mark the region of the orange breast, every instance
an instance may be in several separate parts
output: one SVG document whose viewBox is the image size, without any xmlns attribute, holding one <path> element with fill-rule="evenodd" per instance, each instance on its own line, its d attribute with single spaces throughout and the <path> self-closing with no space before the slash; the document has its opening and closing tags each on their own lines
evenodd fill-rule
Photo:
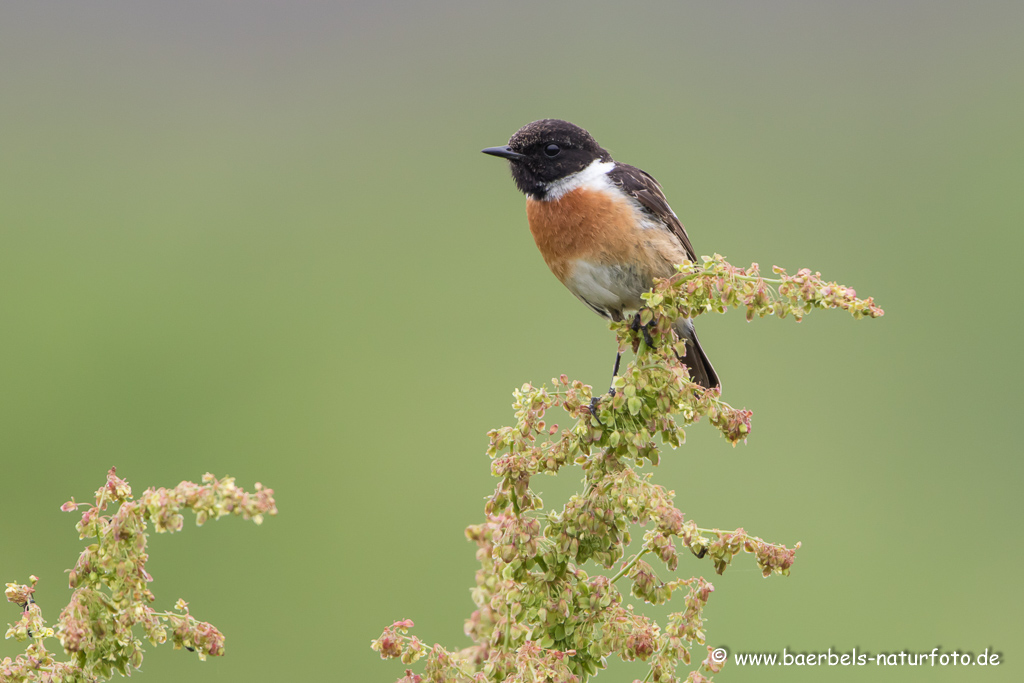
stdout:
<svg viewBox="0 0 1024 683">
<path fill-rule="evenodd" d="M 637 226 L 637 210 L 628 199 L 608 192 L 581 188 L 577 189 L 554 201 L 527 200 L 527 213 L 530 230 L 545 261 L 554 274 L 563 282 L 571 275 L 573 263 L 580 258 L 596 264 L 619 264 L 635 261 L 642 244 Z"/>
</svg>

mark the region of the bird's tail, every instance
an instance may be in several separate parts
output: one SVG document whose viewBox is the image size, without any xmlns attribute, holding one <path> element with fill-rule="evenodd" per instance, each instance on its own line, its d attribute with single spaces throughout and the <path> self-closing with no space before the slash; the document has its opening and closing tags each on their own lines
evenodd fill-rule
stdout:
<svg viewBox="0 0 1024 683">
<path fill-rule="evenodd" d="M 695 332 L 692 320 L 688 318 L 681 318 L 674 323 L 674 328 L 678 336 L 686 341 L 686 354 L 679 359 L 687 366 L 694 381 L 704 388 L 721 387 L 721 383 L 712 365 L 700 344 Z"/>
</svg>

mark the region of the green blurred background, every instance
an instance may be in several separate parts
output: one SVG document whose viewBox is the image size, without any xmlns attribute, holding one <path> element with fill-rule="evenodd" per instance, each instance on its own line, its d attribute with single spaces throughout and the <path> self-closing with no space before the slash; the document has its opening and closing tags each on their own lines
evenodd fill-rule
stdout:
<svg viewBox="0 0 1024 683">
<path fill-rule="evenodd" d="M 716 681 L 1021 680 L 1021 524 L 1019 267 L 1024 219 L 1024 6 L 1019 2 L 382 2 L 7 2 L 0 9 L 0 580 L 42 579 L 37 598 L 52 620 L 69 597 L 65 574 L 80 550 L 73 518 L 57 509 L 68 498 L 88 499 L 112 464 L 138 490 L 214 473 L 274 487 L 282 514 L 259 528 L 234 519 L 151 539 L 153 589 L 165 609 L 180 597 L 227 634 L 227 657 L 201 664 L 189 653 L 149 648 L 145 681 L 395 680 L 404 666 L 380 662 L 368 643 L 396 618 L 413 618 L 423 639 L 461 648 L 476 563 L 462 528 L 481 519 L 483 499 L 492 489 L 484 432 L 509 421 L 512 387 L 562 373 L 604 387 L 613 353 L 612 334 L 551 277 L 531 241 L 519 195 L 503 163 L 478 153 L 538 117 L 561 117 L 585 126 L 617 157 L 658 176 L 700 253 L 722 252 L 735 263 L 810 267 L 878 299 L 887 317 L 857 322 L 840 313 L 816 313 L 805 321 L 744 321 L 740 313 L 700 320 L 700 337 L 726 384 L 726 399 L 756 411 L 749 444 L 732 449 L 706 423 L 691 428 L 686 448 L 666 454 L 656 480 L 676 490 L 680 507 L 703 526 L 740 527 L 772 541 L 804 544 L 791 577 L 762 580 L 749 556 L 720 578 L 707 612 L 710 642 L 737 651 L 996 649 L 1006 663 L 996 669 L 725 669 Z M 577 485 L 573 475 L 536 482 L 550 503 L 563 499 Z M 598 680 L 643 678 L 646 666 L 616 666 Z M 711 565 L 684 559 L 680 571 L 709 574 Z M 9 604 L 0 625 L 18 618 Z M 0 656 L 21 651 L 7 640 Z"/>
</svg>

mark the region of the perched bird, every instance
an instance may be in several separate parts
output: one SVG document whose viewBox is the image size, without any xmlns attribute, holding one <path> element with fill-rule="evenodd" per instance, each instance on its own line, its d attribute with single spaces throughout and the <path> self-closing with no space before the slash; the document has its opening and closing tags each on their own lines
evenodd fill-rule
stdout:
<svg viewBox="0 0 1024 683">
<path fill-rule="evenodd" d="M 652 288 L 654 279 L 672 276 L 678 263 L 698 260 L 685 230 L 668 203 L 659 183 L 649 174 L 633 166 L 614 161 L 586 130 L 564 120 L 544 119 L 526 125 L 513 135 L 507 145 L 483 149 L 483 153 L 507 159 L 516 185 L 527 197 L 526 207 L 530 230 L 544 259 L 553 273 L 574 295 L 601 316 L 618 322 L 644 305 L 640 295 Z M 706 388 L 721 386 L 718 376 L 700 345 L 690 318 L 679 318 L 672 326 L 679 337 L 687 342 L 684 360 L 695 382 Z M 616 357 L 614 376 L 617 372 L 620 356 Z"/>
</svg>

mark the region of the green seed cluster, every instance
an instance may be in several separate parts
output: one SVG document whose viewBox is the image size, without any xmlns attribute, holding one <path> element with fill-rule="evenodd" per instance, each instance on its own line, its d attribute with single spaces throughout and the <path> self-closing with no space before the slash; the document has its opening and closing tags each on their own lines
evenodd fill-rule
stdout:
<svg viewBox="0 0 1024 683">
<path fill-rule="evenodd" d="M 13 683 L 27 681 L 71 683 L 90 683 L 110 679 L 115 672 L 127 676 L 142 666 L 144 648 L 137 627 L 153 646 L 170 641 L 175 649 L 187 648 L 203 659 L 224 654 L 224 637 L 213 625 L 192 618 L 186 601 L 178 599 L 173 612 L 158 612 L 148 605 L 156 599 L 147 586 L 153 580 L 146 570 L 148 526 L 159 532 L 179 532 L 183 526 L 183 511 L 194 511 L 197 524 L 232 513 L 261 524 L 264 516 L 278 514 L 272 490 L 257 484 L 252 494 L 236 486 L 233 478 L 218 479 L 207 473 L 200 484 L 183 482 L 173 489 L 147 489 L 138 500 L 133 500 L 131 487 L 111 467 L 105 484 L 96 492 L 94 505 L 78 504 L 72 499 L 60 508 L 70 513 L 86 506 L 76 526 L 82 539 L 92 539 L 69 574 L 69 584 L 73 592 L 69 604 L 62 610 L 54 627 L 48 627 L 32 597 L 37 580 L 33 576 L 31 586 L 7 583 L 6 599 L 22 607 L 22 619 L 7 630 L 7 637 L 29 642 L 25 654 L 0 661 L 0 680 Z M 56 637 L 69 659 L 62 661 L 46 645 L 46 641 Z"/>
</svg>

